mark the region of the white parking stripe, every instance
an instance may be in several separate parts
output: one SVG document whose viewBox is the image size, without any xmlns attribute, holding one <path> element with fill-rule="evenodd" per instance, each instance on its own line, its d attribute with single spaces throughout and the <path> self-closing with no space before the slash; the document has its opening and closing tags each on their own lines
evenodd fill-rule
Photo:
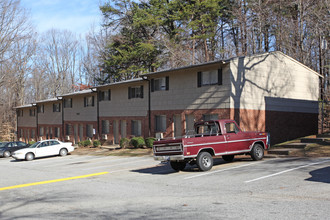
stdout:
<svg viewBox="0 0 330 220">
<path fill-rule="evenodd" d="M 252 163 L 246 164 L 240 166 L 232 167 L 225 169 L 217 170 L 215 171 L 207 172 L 196 175 L 184 178 L 184 180 L 190 179 L 203 176 L 208 175 L 210 175 L 216 173 L 230 170 L 239 168 L 248 166 L 256 164 L 256 162 L 253 162 Z M 261 163 L 259 162 L 257 162 L 257 163 Z"/>
<path fill-rule="evenodd" d="M 330 162 L 330 160 L 324 160 L 326 161 L 317 162 L 301 166 L 286 170 L 276 173 L 265 176 L 250 180 L 244 182 L 247 183 L 248 183 L 256 181 L 263 179 L 264 179 L 278 175 L 289 172 L 295 170 L 300 169 L 302 168 L 311 166 L 321 164 L 328 162 Z"/>
</svg>

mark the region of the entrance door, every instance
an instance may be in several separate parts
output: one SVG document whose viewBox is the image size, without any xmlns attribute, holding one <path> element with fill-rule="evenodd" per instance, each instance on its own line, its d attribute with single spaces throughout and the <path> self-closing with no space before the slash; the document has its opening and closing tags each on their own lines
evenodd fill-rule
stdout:
<svg viewBox="0 0 330 220">
<path fill-rule="evenodd" d="M 74 126 L 74 144 L 78 143 L 79 142 L 78 139 L 78 124 L 77 124 L 75 125 Z"/>
<path fill-rule="evenodd" d="M 182 136 L 182 126 L 181 119 L 181 115 L 174 115 L 173 119 L 174 123 L 174 137 L 178 137 Z"/>
<path fill-rule="evenodd" d="M 80 141 L 83 141 L 83 125 L 79 125 L 79 137 Z"/>
<path fill-rule="evenodd" d="M 113 126 L 114 140 L 114 144 L 119 144 L 119 125 L 118 120 L 114 120 L 113 122 Z"/>
<path fill-rule="evenodd" d="M 121 123 L 121 138 L 126 138 L 127 134 L 126 133 L 127 128 L 126 127 L 126 120 L 122 120 Z"/>
</svg>

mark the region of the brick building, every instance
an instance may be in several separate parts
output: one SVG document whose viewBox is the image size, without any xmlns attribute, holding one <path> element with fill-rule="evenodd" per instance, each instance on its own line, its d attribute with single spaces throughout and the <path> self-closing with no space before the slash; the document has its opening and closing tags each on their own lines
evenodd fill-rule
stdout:
<svg viewBox="0 0 330 220">
<path fill-rule="evenodd" d="M 100 86 L 76 93 L 62 95 L 53 100 L 38 102 L 30 106 L 17 107 L 18 117 L 18 137 L 23 140 L 32 139 L 26 131 L 38 127 L 39 133 L 35 136 L 40 137 L 41 127 L 45 127 L 43 133 L 54 136 L 56 127 L 59 127 L 60 134 L 58 138 L 77 142 L 88 138 L 95 139 L 106 139 L 113 143 L 119 143 L 120 138 L 136 136 L 156 136 L 171 137 L 180 136 L 192 130 L 194 121 L 227 118 L 235 119 L 240 125 L 243 130 L 257 130 L 270 132 L 272 143 L 276 143 L 298 137 L 318 133 L 318 118 L 319 74 L 288 56 L 280 52 L 271 52 L 264 54 L 240 57 L 161 71 L 142 75 L 141 78 Z M 42 113 L 37 111 L 35 116 L 25 114 L 32 108 L 40 109 L 43 104 L 45 110 L 42 114 L 49 112 L 49 116 L 38 116 Z M 61 107 L 61 117 L 51 112 L 51 108 L 55 103 L 59 103 Z M 43 121 L 42 117 L 51 117 L 52 121 Z M 26 113 L 21 116 L 20 111 Z M 33 121 L 33 117 L 39 118 Z"/>
</svg>

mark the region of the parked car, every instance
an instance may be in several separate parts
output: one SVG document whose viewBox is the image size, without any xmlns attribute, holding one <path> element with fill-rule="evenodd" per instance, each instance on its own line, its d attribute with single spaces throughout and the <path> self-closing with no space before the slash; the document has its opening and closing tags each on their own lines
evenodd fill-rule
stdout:
<svg viewBox="0 0 330 220">
<path fill-rule="evenodd" d="M 47 140 L 39 141 L 33 144 L 27 148 L 16 151 L 11 156 L 17 160 L 21 160 L 26 159 L 24 160 L 30 161 L 36 158 L 51 156 L 59 155 L 61 156 L 65 156 L 69 153 L 73 151 L 74 149 L 71 142 L 62 142 L 58 140 L 52 139 L 51 140 Z"/>
<path fill-rule="evenodd" d="M 25 143 L 20 141 L 15 141 L 17 142 L 2 142 L 0 145 L 0 156 L 3 157 L 10 157 L 13 152 L 20 149 L 28 147 L 29 145 Z"/>
</svg>

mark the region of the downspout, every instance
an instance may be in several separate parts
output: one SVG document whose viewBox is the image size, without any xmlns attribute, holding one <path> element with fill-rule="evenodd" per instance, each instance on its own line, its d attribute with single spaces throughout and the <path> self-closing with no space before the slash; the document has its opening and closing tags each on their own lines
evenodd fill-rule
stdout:
<svg viewBox="0 0 330 220">
<path fill-rule="evenodd" d="M 63 141 L 65 141 L 64 128 L 64 101 L 63 97 L 57 97 L 58 100 L 61 100 L 61 109 L 62 115 L 61 113 L 62 120 L 62 125 L 61 123 L 62 130 L 61 128 L 62 132 L 61 132 L 62 134 L 62 140 L 60 137 L 59 139 Z"/>
<path fill-rule="evenodd" d="M 39 139 L 39 132 L 38 117 L 38 106 L 37 108 L 38 105 L 37 104 L 33 104 L 35 107 L 36 105 L 36 141 L 40 140 Z"/>
<path fill-rule="evenodd" d="M 150 78 L 149 80 L 147 76 L 142 76 L 142 78 L 143 80 L 148 81 L 148 136 L 151 137 L 151 87 Z"/>
<path fill-rule="evenodd" d="M 94 91 L 92 87 L 91 90 L 92 92 L 96 92 L 96 106 L 97 110 L 96 108 L 97 118 L 97 139 L 100 140 L 100 130 L 99 126 L 100 128 L 99 115 L 99 95 L 96 88 Z"/>
</svg>

